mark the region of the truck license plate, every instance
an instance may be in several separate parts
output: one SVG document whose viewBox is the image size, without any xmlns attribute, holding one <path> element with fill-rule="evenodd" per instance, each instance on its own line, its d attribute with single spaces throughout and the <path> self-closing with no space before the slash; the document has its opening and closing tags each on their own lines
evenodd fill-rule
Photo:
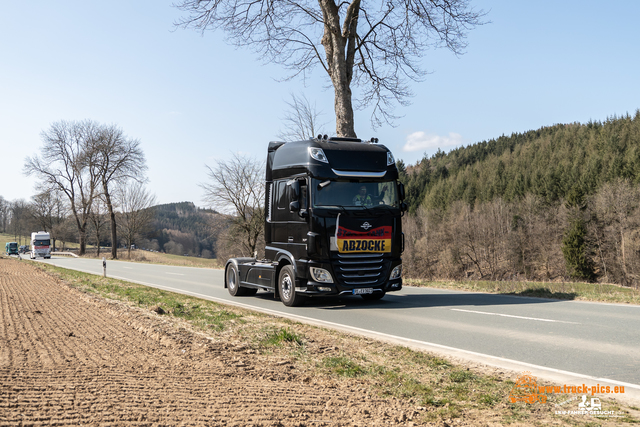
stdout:
<svg viewBox="0 0 640 427">
<path fill-rule="evenodd" d="M 357 289 L 353 289 L 353 295 L 372 294 L 373 292 L 373 288 L 355 288 Z"/>
</svg>

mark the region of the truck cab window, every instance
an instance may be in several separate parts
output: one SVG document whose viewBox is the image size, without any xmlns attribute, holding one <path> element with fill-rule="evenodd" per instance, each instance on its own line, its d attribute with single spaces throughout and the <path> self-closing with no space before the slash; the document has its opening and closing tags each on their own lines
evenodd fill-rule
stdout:
<svg viewBox="0 0 640 427">
<path fill-rule="evenodd" d="M 277 203 L 276 205 L 278 209 L 287 209 L 288 211 L 289 206 L 289 202 L 287 196 L 286 187 L 287 181 L 277 181 L 276 195 L 275 193 Z"/>
<path fill-rule="evenodd" d="M 322 182 L 318 181 L 312 185 L 313 197 L 313 207 L 329 207 L 358 209 L 367 208 L 373 208 L 382 206 L 399 208 L 399 201 L 397 191 L 397 187 L 395 181 L 370 182 L 362 181 L 332 181 L 328 185 L 326 180 Z"/>
</svg>

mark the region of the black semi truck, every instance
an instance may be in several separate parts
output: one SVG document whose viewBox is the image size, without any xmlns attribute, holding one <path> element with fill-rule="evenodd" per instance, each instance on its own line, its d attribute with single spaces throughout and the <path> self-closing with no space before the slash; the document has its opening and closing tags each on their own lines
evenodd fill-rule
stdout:
<svg viewBox="0 0 640 427">
<path fill-rule="evenodd" d="M 359 295 L 364 299 L 378 300 L 388 292 L 401 290 L 402 286 L 402 269 L 401 254 L 404 248 L 404 237 L 401 226 L 401 217 L 406 210 L 403 185 L 398 182 L 398 173 L 392 152 L 374 138 L 369 141 L 351 138 L 329 138 L 325 136 L 302 141 L 269 143 L 266 171 L 265 212 L 265 259 L 247 258 L 233 258 L 228 260 L 225 267 L 225 286 L 232 296 L 254 295 L 258 290 L 273 292 L 286 306 L 296 306 L 302 303 L 305 297 L 326 296 Z"/>
</svg>

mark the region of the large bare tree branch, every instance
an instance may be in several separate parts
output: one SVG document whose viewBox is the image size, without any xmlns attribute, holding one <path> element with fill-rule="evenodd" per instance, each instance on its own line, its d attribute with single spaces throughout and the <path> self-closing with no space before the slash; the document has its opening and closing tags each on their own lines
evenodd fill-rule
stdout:
<svg viewBox="0 0 640 427">
<path fill-rule="evenodd" d="M 335 93 L 336 131 L 339 136 L 355 136 L 351 84 L 363 89 L 354 96 L 358 108 L 374 107 L 371 119 L 374 126 L 394 122 L 394 104 L 406 105 L 411 94 L 407 83 L 421 80 L 426 74 L 420 64 L 428 49 L 445 48 L 460 56 L 467 46 L 466 35 L 475 26 L 483 24 L 482 19 L 485 14 L 470 7 L 470 0 L 413 0 L 368 2 L 363 0 L 344 1 L 336 4 L 335 0 L 290 0 L 286 1 L 264 0 L 182 0 L 176 6 L 187 14 L 175 25 L 179 27 L 190 27 L 204 32 L 208 30 L 223 30 L 233 45 L 251 47 L 264 61 L 280 64 L 292 72 L 289 77 L 305 76 L 318 64 L 324 69 L 333 85 Z"/>
</svg>

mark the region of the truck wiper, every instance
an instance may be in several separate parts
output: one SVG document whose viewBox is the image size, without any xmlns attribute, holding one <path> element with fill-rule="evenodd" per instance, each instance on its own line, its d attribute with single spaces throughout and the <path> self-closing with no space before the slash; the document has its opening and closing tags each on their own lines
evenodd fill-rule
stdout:
<svg viewBox="0 0 640 427">
<path fill-rule="evenodd" d="M 373 213 L 373 211 L 366 206 L 364 205 L 360 206 L 365 210 L 366 210 L 366 211 L 368 215 L 372 215 Z"/>
</svg>

